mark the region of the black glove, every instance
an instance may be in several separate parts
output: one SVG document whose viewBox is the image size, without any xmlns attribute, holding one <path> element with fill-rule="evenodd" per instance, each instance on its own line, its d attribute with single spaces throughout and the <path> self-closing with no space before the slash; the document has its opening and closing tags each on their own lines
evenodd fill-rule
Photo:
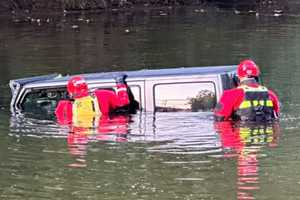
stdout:
<svg viewBox="0 0 300 200">
<path fill-rule="evenodd" d="M 121 74 L 115 77 L 116 84 L 127 84 L 126 81 L 127 75 L 125 74 Z"/>
</svg>

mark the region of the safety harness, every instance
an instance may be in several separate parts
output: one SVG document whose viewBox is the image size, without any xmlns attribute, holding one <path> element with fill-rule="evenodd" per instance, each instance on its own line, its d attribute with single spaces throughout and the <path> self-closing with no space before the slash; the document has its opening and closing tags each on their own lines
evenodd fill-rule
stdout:
<svg viewBox="0 0 300 200">
<path fill-rule="evenodd" d="M 75 126 L 87 128 L 92 128 L 96 126 L 97 125 L 97 121 L 102 114 L 99 108 L 99 104 L 98 103 L 97 98 L 96 98 L 92 96 L 87 96 L 85 97 L 79 98 L 74 100 L 72 107 L 73 113 L 73 125 Z"/>
<path fill-rule="evenodd" d="M 254 87 L 250 87 L 246 85 L 242 85 L 237 88 L 239 88 L 243 89 L 245 96 L 244 94 L 244 99 L 242 103 L 240 104 L 239 109 L 234 112 L 234 118 L 239 120 L 246 121 L 255 121 L 259 122 L 266 121 L 270 121 L 274 119 L 274 117 L 275 119 L 273 102 L 270 100 L 267 87 L 262 86 Z"/>
</svg>

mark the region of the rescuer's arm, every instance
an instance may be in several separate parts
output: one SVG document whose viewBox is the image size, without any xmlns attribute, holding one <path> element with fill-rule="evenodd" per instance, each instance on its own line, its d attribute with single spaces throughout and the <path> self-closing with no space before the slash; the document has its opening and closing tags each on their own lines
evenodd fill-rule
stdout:
<svg viewBox="0 0 300 200">
<path fill-rule="evenodd" d="M 97 98 L 99 103 L 100 109 L 103 115 L 107 115 L 113 112 L 117 109 L 121 107 L 126 106 L 129 104 L 129 99 L 127 91 L 127 87 L 128 87 L 125 81 L 126 75 L 122 75 L 122 76 L 116 78 L 116 85 L 117 89 L 116 92 L 115 92 L 108 90 L 96 90 L 94 93 Z"/>
<path fill-rule="evenodd" d="M 120 102 L 122 105 L 118 107 L 123 107 L 119 110 L 128 110 L 125 112 L 133 114 L 139 109 L 139 102 L 135 100 L 135 99 L 134 95 L 129 86 L 128 86 L 126 81 L 127 75 L 121 75 L 114 80 L 116 80 L 117 88 L 117 95 L 119 96 Z M 123 89 L 127 88 L 126 89 L 126 90 Z"/>
<path fill-rule="evenodd" d="M 127 90 L 127 84 L 117 83 L 116 97 L 115 101 L 111 102 L 114 104 L 114 107 L 120 107 L 125 106 L 129 104 L 129 98 Z"/>
<path fill-rule="evenodd" d="M 126 82 L 127 75 L 123 74 L 120 75 L 116 77 L 115 76 L 116 86 L 116 92 L 109 96 L 108 101 L 109 106 L 110 110 L 109 112 L 111 113 L 115 113 L 122 110 L 120 109 L 122 108 L 126 108 L 125 110 L 129 110 L 127 108 L 128 107 L 130 100 L 129 102 L 128 90 L 128 86 Z M 123 110 L 122 112 L 124 112 Z"/>
<path fill-rule="evenodd" d="M 272 102 L 273 102 L 274 110 L 276 112 L 277 116 L 278 117 L 280 113 L 280 103 L 278 98 L 276 94 L 271 90 L 268 91 L 269 95 L 269 96 Z"/>
<path fill-rule="evenodd" d="M 117 97 L 113 104 L 115 104 L 114 107 L 120 107 L 128 105 L 130 101 L 129 102 L 128 87 L 126 80 L 127 76 L 126 74 L 123 74 L 115 78 L 116 82 L 117 89 L 116 92 Z"/>
<path fill-rule="evenodd" d="M 242 90 L 238 89 L 233 89 L 229 90 L 226 90 L 221 97 L 220 100 L 216 106 L 215 110 L 214 111 L 214 116 L 216 121 L 223 121 L 230 120 L 233 114 L 235 107 L 240 103 L 241 95 L 243 94 Z"/>
<path fill-rule="evenodd" d="M 63 125 L 68 124 L 70 124 L 72 121 L 72 102 L 69 100 L 60 100 L 55 110 L 55 113 L 57 120 L 58 123 Z"/>
</svg>

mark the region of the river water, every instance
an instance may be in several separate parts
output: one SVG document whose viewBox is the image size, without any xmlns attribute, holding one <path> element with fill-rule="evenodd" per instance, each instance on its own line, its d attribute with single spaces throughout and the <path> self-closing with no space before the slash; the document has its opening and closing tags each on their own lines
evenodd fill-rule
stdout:
<svg viewBox="0 0 300 200">
<path fill-rule="evenodd" d="M 237 15 L 233 12 L 209 8 L 167 9 L 101 14 L 50 15 L 7 17 L 1 17 L 0 46 L 0 85 L 1 89 L 0 104 L 0 199 L 26 199 L 150 199 L 300 199 L 299 187 L 300 183 L 299 152 L 300 142 L 300 94 L 299 86 L 300 66 L 300 14 L 286 14 L 282 16 L 266 15 Z M 263 82 L 277 93 L 282 103 L 282 113 L 280 123 L 266 127 L 256 126 L 235 126 L 225 123 L 217 124 L 212 121 L 212 113 L 138 113 L 125 120 L 123 124 L 106 123 L 109 134 L 102 134 L 94 130 L 77 135 L 71 133 L 69 127 L 60 126 L 53 120 L 40 120 L 33 117 L 11 117 L 9 109 L 10 93 L 8 86 L 8 80 L 24 77 L 52 73 L 72 74 L 77 73 L 124 70 L 151 69 L 184 66 L 207 66 L 237 64 L 242 58 L 253 58 L 261 67 Z"/>
</svg>

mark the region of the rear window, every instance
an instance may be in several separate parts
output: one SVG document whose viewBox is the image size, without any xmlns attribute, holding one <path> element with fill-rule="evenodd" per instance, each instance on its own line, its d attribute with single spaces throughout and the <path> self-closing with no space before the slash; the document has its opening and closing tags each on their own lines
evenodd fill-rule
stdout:
<svg viewBox="0 0 300 200">
<path fill-rule="evenodd" d="M 162 112 L 185 111 L 206 111 L 210 110 L 214 108 L 216 103 L 216 93 L 215 84 L 212 82 L 193 82 L 191 83 L 181 83 L 159 84 L 154 86 L 154 97 L 155 111 Z"/>
<path fill-rule="evenodd" d="M 24 99 L 21 104 L 21 110 L 25 112 L 44 113 L 54 113 L 57 104 L 59 100 L 64 99 L 68 99 L 68 94 L 67 96 L 66 88 L 56 88 L 54 89 L 37 89 L 29 91 L 25 96 Z"/>
</svg>

